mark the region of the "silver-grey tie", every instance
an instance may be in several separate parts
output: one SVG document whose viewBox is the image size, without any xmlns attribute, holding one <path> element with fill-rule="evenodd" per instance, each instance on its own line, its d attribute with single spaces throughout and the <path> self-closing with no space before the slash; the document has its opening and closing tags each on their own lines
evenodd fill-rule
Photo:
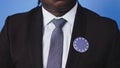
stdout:
<svg viewBox="0 0 120 68">
<path fill-rule="evenodd" d="M 48 57 L 47 68 L 61 68 L 62 66 L 62 61 L 63 47 L 63 33 L 62 28 L 66 22 L 66 20 L 62 18 L 58 19 L 53 19 L 52 22 L 54 23 L 55 27 L 55 28 L 52 33 L 51 38 L 50 44 L 50 48 Z"/>
</svg>

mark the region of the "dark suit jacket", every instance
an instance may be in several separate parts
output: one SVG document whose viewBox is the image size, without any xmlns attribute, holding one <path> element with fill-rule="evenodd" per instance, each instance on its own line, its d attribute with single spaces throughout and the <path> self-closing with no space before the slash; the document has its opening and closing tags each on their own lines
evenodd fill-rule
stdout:
<svg viewBox="0 0 120 68">
<path fill-rule="evenodd" d="M 91 11 L 84 8 L 79 5 L 79 7 L 78 7 L 73 30 L 72 37 L 71 41 L 69 54 L 66 66 L 66 68 L 120 68 L 120 41 L 118 40 L 120 35 L 116 24 L 113 20 L 106 18 L 102 17 Z M 26 13 L 22 13 L 10 16 L 7 18 L 6 23 L 1 33 L 0 38 L 0 68 L 43 68 L 43 64 L 42 59 L 43 59 L 42 54 L 42 47 L 43 27 L 43 17 L 41 7 L 37 7 Z M 86 38 L 89 42 L 90 45 L 88 51 L 87 51 L 84 53 L 80 53 L 76 51 L 73 47 L 73 41 L 78 37 L 82 37 Z"/>
</svg>

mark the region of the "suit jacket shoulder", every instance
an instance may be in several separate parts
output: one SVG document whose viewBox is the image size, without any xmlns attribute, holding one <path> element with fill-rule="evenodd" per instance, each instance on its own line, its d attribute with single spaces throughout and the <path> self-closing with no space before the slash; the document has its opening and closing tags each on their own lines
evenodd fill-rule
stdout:
<svg viewBox="0 0 120 68">
<path fill-rule="evenodd" d="M 101 16 L 93 11 L 90 10 L 83 7 L 82 6 L 82 10 L 83 14 L 88 22 L 91 24 L 95 24 L 96 26 L 100 26 L 100 27 L 105 29 L 106 28 L 111 29 L 109 30 L 114 29 L 118 31 L 119 31 L 118 28 L 118 26 L 115 20 L 112 19 L 107 17 Z"/>
</svg>

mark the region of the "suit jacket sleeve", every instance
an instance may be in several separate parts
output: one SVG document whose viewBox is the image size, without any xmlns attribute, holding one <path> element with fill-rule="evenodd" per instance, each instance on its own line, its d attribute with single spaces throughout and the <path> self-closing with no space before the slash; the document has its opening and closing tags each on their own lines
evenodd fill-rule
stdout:
<svg viewBox="0 0 120 68">
<path fill-rule="evenodd" d="M 10 43 L 9 32 L 8 25 L 9 19 L 7 18 L 5 25 L 0 35 L 0 68 L 13 68 L 12 65 L 11 57 L 10 52 Z"/>
<path fill-rule="evenodd" d="M 116 24 L 114 22 L 113 26 L 114 24 L 113 29 L 114 30 L 112 30 L 114 35 L 113 36 L 113 40 L 111 45 L 113 45 L 110 53 L 108 56 L 110 56 L 108 58 L 108 62 L 107 60 L 108 64 L 106 68 L 120 68 L 120 33 L 119 29 L 118 29 Z"/>
</svg>

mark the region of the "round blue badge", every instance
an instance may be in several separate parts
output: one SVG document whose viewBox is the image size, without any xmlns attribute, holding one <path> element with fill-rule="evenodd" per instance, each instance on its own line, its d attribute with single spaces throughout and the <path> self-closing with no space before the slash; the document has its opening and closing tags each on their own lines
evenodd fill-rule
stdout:
<svg viewBox="0 0 120 68">
<path fill-rule="evenodd" d="M 87 51 L 89 47 L 89 42 L 87 41 L 88 40 L 82 37 L 79 37 L 75 39 L 73 43 L 73 45 L 74 49 L 78 52 L 83 53 Z"/>
</svg>

